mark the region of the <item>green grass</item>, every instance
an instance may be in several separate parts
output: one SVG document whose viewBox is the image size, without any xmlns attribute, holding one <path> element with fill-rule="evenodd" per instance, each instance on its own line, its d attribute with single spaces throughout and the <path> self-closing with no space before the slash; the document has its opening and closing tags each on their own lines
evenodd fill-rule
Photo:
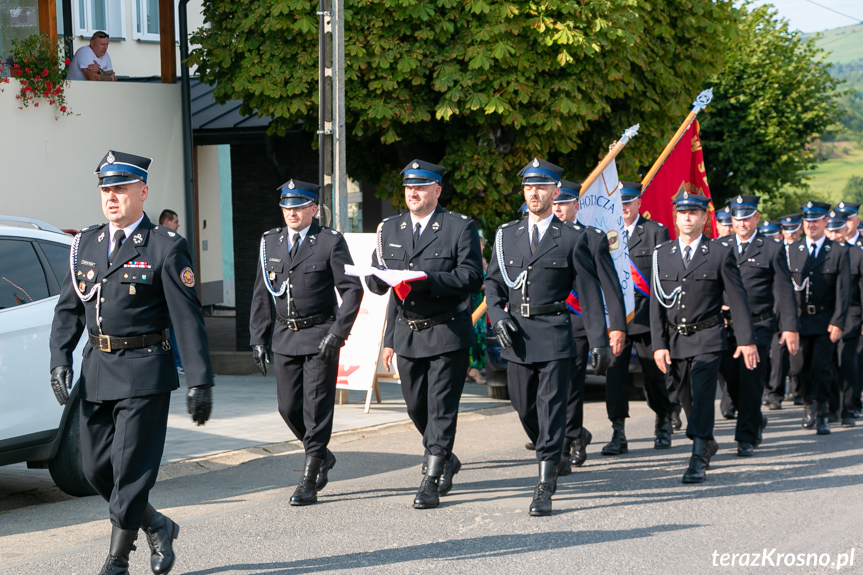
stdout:
<svg viewBox="0 0 863 575">
<path fill-rule="evenodd" d="M 834 203 L 840 201 L 843 189 L 851 176 L 858 176 L 863 177 L 863 146 L 853 141 L 836 141 L 821 146 L 834 146 L 828 160 L 820 163 L 816 169 L 806 172 L 807 180 L 812 190 L 822 196 L 831 198 Z"/>
<path fill-rule="evenodd" d="M 821 33 L 821 38 L 815 41 L 818 46 L 831 53 L 827 58 L 828 61 L 834 63 L 848 63 L 854 60 L 863 58 L 863 24 L 859 24 L 830 30 Z M 807 38 L 813 35 L 806 35 Z"/>
</svg>

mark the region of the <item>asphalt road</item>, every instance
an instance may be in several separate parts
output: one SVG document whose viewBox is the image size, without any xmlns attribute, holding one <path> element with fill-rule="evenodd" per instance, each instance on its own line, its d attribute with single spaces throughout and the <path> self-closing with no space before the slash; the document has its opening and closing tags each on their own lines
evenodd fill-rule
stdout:
<svg viewBox="0 0 863 575">
<path fill-rule="evenodd" d="M 515 414 L 506 407 L 460 415 L 456 452 L 465 464 L 439 509 L 416 511 L 410 505 L 420 481 L 420 436 L 407 424 L 343 434 L 331 444 L 339 460 L 317 505 L 293 509 L 289 503 L 303 458 L 296 449 L 221 460 L 220 465 L 189 465 L 157 483 L 150 500 L 181 525 L 176 573 L 200 575 L 334 573 L 388 574 L 417 573 L 682 573 L 834 573 L 836 562 L 855 562 L 839 572 L 863 573 L 863 464 L 860 429 L 838 429 L 825 438 L 799 428 L 800 407 L 771 413 L 765 443 L 752 459 L 736 458 L 732 421 L 716 420 L 720 451 L 711 464 L 707 484 L 692 486 L 680 484 L 692 445 L 676 432 L 672 450 L 652 450 L 653 416 L 642 402 L 637 402 L 627 426 L 630 454 L 604 458 L 597 453 L 610 434 L 602 403 L 587 405 L 585 422 L 595 435 L 586 465 L 559 481 L 552 518 L 531 518 L 527 513 L 536 477 L 535 455 L 523 448 L 525 437 Z M 0 515 L 0 573 L 17 575 L 88 574 L 97 573 L 107 552 L 110 529 L 104 502 L 92 497 L 13 509 Z M 132 555 L 132 574 L 150 573 L 146 542 Z M 786 566 L 784 555 L 815 554 L 826 566 Z M 742 553 L 749 564 L 767 552 L 767 567 L 739 567 Z M 724 554 L 737 554 L 734 566 L 721 566 Z"/>
</svg>

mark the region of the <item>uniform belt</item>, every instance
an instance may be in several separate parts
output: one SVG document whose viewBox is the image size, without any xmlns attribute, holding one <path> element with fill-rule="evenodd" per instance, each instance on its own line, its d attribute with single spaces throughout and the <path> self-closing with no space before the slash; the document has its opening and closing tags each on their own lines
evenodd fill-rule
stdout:
<svg viewBox="0 0 863 575">
<path fill-rule="evenodd" d="M 164 349 L 168 350 L 171 349 L 169 341 L 169 329 L 165 329 L 161 333 L 149 334 L 138 336 L 120 337 L 104 335 L 100 335 L 89 333 L 89 343 L 95 348 L 103 352 L 111 352 L 118 349 L 133 349 L 142 348 L 161 343 Z"/>
<path fill-rule="evenodd" d="M 752 323 L 756 324 L 771 318 L 775 316 L 775 312 L 771 309 L 760 314 L 752 316 Z M 723 310 L 723 316 L 726 320 L 728 329 L 733 329 L 733 321 L 730 314 L 728 310 Z"/>
<path fill-rule="evenodd" d="M 513 307 L 512 312 L 527 318 L 534 316 L 551 314 L 566 310 L 567 306 L 565 301 L 561 302 L 555 302 L 551 304 L 539 305 L 532 305 L 528 303 L 523 303 Z"/>
<path fill-rule="evenodd" d="M 803 310 L 806 314 L 810 315 L 814 315 L 828 310 L 828 306 L 824 305 L 818 305 L 806 304 Z"/>
<path fill-rule="evenodd" d="M 699 322 L 688 324 L 676 324 L 670 323 L 669 326 L 681 335 L 687 336 L 692 335 L 697 332 L 720 324 L 724 322 L 724 315 L 721 313 L 715 316 Z"/>
<path fill-rule="evenodd" d="M 468 308 L 467 303 L 463 302 L 451 310 L 439 315 L 426 319 L 418 319 L 406 318 L 400 313 L 398 317 L 398 321 L 406 325 L 413 331 L 421 331 L 446 322 L 450 321 Z"/>
<path fill-rule="evenodd" d="M 334 313 L 329 311 L 301 318 L 293 319 L 284 318 L 277 313 L 276 316 L 277 321 L 292 331 L 300 331 L 298 330 L 321 324 L 331 319 L 334 319 Z"/>
</svg>

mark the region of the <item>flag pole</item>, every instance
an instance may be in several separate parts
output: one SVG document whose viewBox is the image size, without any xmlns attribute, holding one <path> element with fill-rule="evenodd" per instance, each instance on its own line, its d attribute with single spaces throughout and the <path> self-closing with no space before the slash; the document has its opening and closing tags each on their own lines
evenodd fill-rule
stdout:
<svg viewBox="0 0 863 575">
<path fill-rule="evenodd" d="M 699 112 L 704 109 L 711 102 L 713 95 L 712 88 L 701 92 L 697 97 L 690 112 L 678 129 L 656 161 L 642 181 L 642 190 L 645 190 L 665 161 L 674 149 Z"/>
<path fill-rule="evenodd" d="M 604 172 L 605 168 L 611 163 L 625 146 L 631 138 L 636 135 L 641 125 L 637 124 L 625 130 L 625 132 L 609 152 L 583 182 L 580 191 L 579 196 L 583 195 L 600 175 Z"/>
</svg>

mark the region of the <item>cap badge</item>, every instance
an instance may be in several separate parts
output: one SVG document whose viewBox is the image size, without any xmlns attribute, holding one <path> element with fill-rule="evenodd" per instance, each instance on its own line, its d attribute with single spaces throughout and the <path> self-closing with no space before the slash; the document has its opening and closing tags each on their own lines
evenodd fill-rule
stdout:
<svg viewBox="0 0 863 575">
<path fill-rule="evenodd" d="M 143 243 L 143 239 L 142 235 L 139 233 L 132 237 L 134 243 L 137 245 Z"/>
<path fill-rule="evenodd" d="M 108 154 L 106 157 L 106 159 L 107 163 L 112 164 L 114 163 L 116 159 L 112 152 L 110 150 Z"/>
<path fill-rule="evenodd" d="M 539 167 L 540 164 L 538 159 L 535 158 L 532 164 L 533 167 Z"/>
<path fill-rule="evenodd" d="M 292 190 L 295 189 L 295 185 L 293 181 L 294 180 L 290 180 L 288 184 L 288 188 Z"/>
<path fill-rule="evenodd" d="M 739 203 L 743 203 L 743 199 L 742 196 L 738 196 L 737 198 L 737 202 Z"/>
<path fill-rule="evenodd" d="M 785 218 L 785 220 L 786 223 L 790 223 L 792 218 L 789 217 Z"/>
<path fill-rule="evenodd" d="M 418 162 L 413 162 L 411 167 L 413 168 L 411 169 L 418 169 L 419 167 L 419 166 Z"/>
<path fill-rule="evenodd" d="M 808 209 L 813 207 L 813 204 L 810 200 L 807 204 Z"/>
<path fill-rule="evenodd" d="M 842 208 L 846 207 L 845 206 L 844 202 L 840 202 L 838 206 L 838 207 Z"/>
<path fill-rule="evenodd" d="M 105 232 L 102 232 L 97 238 L 97 242 L 101 243 L 103 240 L 105 236 Z"/>
<path fill-rule="evenodd" d="M 683 196 L 684 199 L 688 199 L 689 195 L 688 192 L 684 191 Z"/>
</svg>

